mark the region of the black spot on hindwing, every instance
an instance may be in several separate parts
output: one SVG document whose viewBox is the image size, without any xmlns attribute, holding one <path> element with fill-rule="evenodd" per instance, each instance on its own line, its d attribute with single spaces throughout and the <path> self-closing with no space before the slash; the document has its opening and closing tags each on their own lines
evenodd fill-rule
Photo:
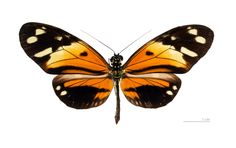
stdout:
<svg viewBox="0 0 236 148">
<path fill-rule="evenodd" d="M 137 104 L 142 104 L 143 107 L 147 106 L 144 104 L 151 105 L 153 109 L 154 108 L 155 108 L 163 106 L 167 104 L 173 100 L 174 96 L 168 96 L 166 93 L 166 89 L 158 87 L 146 85 L 145 85 L 134 88 L 129 88 L 124 91 L 127 91 L 132 92 L 132 91 L 137 93 L 138 94 L 138 98 L 131 98 L 128 100 L 136 100 L 140 103 Z"/>
<path fill-rule="evenodd" d="M 181 85 L 181 80 L 176 77 L 175 76 L 175 81 L 169 83 L 169 86 L 165 86 L 152 85 L 155 83 L 150 83 L 145 85 L 141 85 L 136 87 L 133 87 L 132 83 L 135 82 L 139 82 L 135 79 L 131 81 L 131 85 L 129 84 L 130 86 L 126 88 L 123 90 L 127 99 L 133 104 L 141 107 L 148 108 L 156 108 L 164 106 L 173 100 L 177 93 Z M 152 82 L 152 80 L 148 80 L 147 78 L 147 82 Z"/>
</svg>

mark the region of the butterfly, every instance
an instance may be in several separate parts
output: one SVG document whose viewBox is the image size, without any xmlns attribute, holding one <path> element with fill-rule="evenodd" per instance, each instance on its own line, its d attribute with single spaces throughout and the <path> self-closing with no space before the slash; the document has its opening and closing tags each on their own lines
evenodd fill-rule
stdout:
<svg viewBox="0 0 236 148">
<path fill-rule="evenodd" d="M 78 109 L 85 109 L 99 106 L 103 104 L 107 99 L 114 87 L 117 102 L 116 106 L 115 121 L 117 124 L 120 119 L 120 92 L 119 85 L 128 101 L 137 106 L 148 108 L 156 108 L 164 106 L 173 100 L 181 86 L 181 80 L 174 74 L 180 74 L 188 72 L 197 61 L 206 54 L 213 41 L 214 33 L 210 28 L 202 25 L 187 25 L 174 28 L 156 37 L 149 41 L 141 47 L 128 59 L 126 63 L 122 65 L 123 57 L 119 54 L 114 54 L 110 59 L 109 63 L 91 46 L 86 42 L 59 28 L 50 25 L 39 23 L 31 22 L 23 25 L 20 30 L 19 35 L 21 45 L 27 55 L 34 61 L 47 73 L 57 75 L 52 82 L 54 90 L 60 100 L 70 107 Z"/>
</svg>

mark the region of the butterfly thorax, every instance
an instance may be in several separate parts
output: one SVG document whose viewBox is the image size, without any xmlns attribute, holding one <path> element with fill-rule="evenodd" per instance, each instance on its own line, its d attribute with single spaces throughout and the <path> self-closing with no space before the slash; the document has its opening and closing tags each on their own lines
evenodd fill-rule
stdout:
<svg viewBox="0 0 236 148">
<path fill-rule="evenodd" d="M 121 55 L 117 54 L 116 54 L 110 59 L 111 73 L 113 78 L 115 79 L 119 79 L 122 77 L 123 71 L 122 73 L 122 68 L 121 63 L 122 65 L 121 61 L 122 63 L 123 57 Z"/>
</svg>

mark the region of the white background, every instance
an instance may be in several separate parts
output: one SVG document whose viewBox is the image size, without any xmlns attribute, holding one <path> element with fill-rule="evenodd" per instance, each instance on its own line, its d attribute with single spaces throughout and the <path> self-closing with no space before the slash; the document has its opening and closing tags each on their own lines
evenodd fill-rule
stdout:
<svg viewBox="0 0 236 148">
<path fill-rule="evenodd" d="M 58 147 L 73 148 L 78 147 L 85 148 L 89 147 L 104 148 L 112 147 L 117 148 L 127 147 L 144 148 L 156 148 L 177 147 L 190 148 L 221 147 L 232 148 L 236 146 L 235 142 L 236 124 L 235 115 L 236 111 L 235 96 L 235 62 L 236 54 L 235 40 L 236 36 L 235 5 L 233 1 L 181 0 L 170 1 L 166 0 L 139 0 L 121 0 L 117 1 L 105 0 L 83 1 L 77 0 L 55 1 L 43 0 L 39 1 L 27 0 L 9 0 L 0 2 L 0 34 L 0 67 L 1 71 L 0 90 L 0 148 L 13 148 L 20 147 L 29 148 Z M 145 109 L 133 106 L 121 94 L 121 120 L 117 126 L 114 121 L 115 105 L 115 96 L 113 92 L 105 104 L 97 108 L 86 110 L 75 110 L 64 105 L 55 95 L 51 83 L 54 76 L 44 73 L 31 59 L 27 57 L 20 45 L 18 34 L 21 25 L 30 21 L 40 22 L 53 25 L 63 29 L 83 39 L 95 48 L 107 59 L 113 55 L 108 49 L 80 31 L 85 30 L 118 52 L 141 35 L 151 29 L 153 30 L 143 38 L 132 45 L 122 54 L 126 57 L 130 56 L 135 50 L 149 39 L 174 27 L 189 24 L 203 24 L 213 29 L 215 33 L 214 43 L 206 56 L 197 63 L 190 72 L 179 76 L 182 80 L 182 86 L 176 98 L 165 107 L 157 109 Z M 185 121 L 210 121 L 208 122 L 183 122 Z"/>
</svg>

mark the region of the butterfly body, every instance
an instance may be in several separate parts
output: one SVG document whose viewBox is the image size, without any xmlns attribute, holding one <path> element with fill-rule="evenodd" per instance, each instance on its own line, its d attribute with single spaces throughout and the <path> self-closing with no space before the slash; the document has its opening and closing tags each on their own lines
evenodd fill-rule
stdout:
<svg viewBox="0 0 236 148">
<path fill-rule="evenodd" d="M 39 23 L 27 23 L 22 26 L 19 33 L 21 45 L 28 56 L 40 66 L 46 73 L 58 75 L 53 80 L 53 88 L 56 94 L 63 103 L 70 107 L 78 109 L 85 109 L 100 106 L 106 101 L 114 86 L 117 101 L 116 108 L 115 120 L 117 124 L 120 118 L 120 98 L 119 93 L 121 89 L 128 101 L 134 105 L 146 108 L 158 108 L 166 105 L 174 99 L 181 86 L 181 80 L 175 74 L 188 72 L 196 62 L 206 54 L 212 43 L 214 35 L 211 29 L 202 25 L 187 25 L 174 28 L 152 39 L 141 47 L 122 65 L 123 56 L 116 54 L 110 58 L 110 64 L 92 47 L 82 40 L 59 28 L 45 24 Z"/>
<path fill-rule="evenodd" d="M 111 74 L 113 79 L 119 79 L 121 78 L 123 73 L 122 65 L 121 61 L 122 63 L 123 58 L 122 56 L 118 54 L 113 54 L 115 55 L 111 57 L 110 62 L 111 70 Z"/>
<path fill-rule="evenodd" d="M 115 92 L 116 96 L 116 102 L 117 102 L 116 106 L 116 110 L 115 119 L 116 123 L 118 123 L 120 119 L 120 104 L 119 87 L 120 79 L 121 79 L 124 72 L 123 71 L 122 67 L 122 63 L 121 63 L 123 59 L 123 57 L 122 56 L 118 54 L 114 54 L 114 56 L 112 56 L 110 60 L 111 72 L 111 77 L 113 81 L 114 85 Z"/>
</svg>

